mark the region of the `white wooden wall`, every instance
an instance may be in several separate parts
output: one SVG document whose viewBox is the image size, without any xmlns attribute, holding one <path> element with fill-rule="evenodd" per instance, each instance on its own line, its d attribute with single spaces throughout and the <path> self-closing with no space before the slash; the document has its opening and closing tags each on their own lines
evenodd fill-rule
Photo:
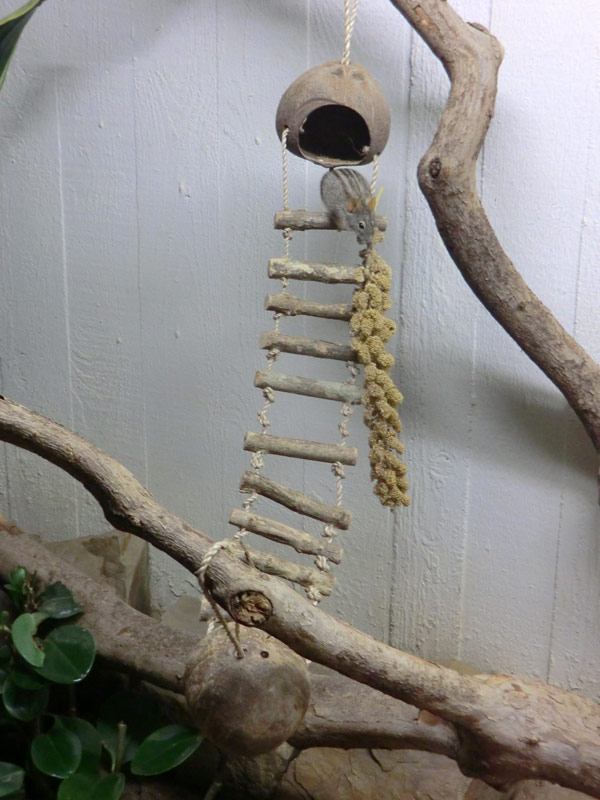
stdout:
<svg viewBox="0 0 600 800">
<path fill-rule="evenodd" d="M 342 54 L 342 0 L 48 0 L 27 27 L 0 102 L 0 392 L 74 429 L 128 466 L 165 506 L 218 539 L 231 533 L 226 522 L 249 456 L 240 449 L 244 430 L 253 429 L 262 397 L 252 386 L 253 372 L 265 362 L 256 338 L 271 322 L 263 310 L 267 259 L 282 252 L 281 238 L 271 227 L 272 213 L 281 206 L 281 165 L 273 118 L 282 90 L 307 67 Z M 362 0 L 352 54 L 379 78 L 392 106 L 393 134 L 381 162 L 382 206 L 391 223 L 382 251 L 394 270 L 395 378 L 406 397 L 401 411 L 413 497 L 412 507 L 393 514 L 379 507 L 369 488 L 365 432 L 358 412 L 350 425 L 362 459 L 346 482 L 347 504 L 354 513 L 336 593 L 324 606 L 379 638 L 433 659 L 459 659 L 484 668 L 541 677 L 596 697 L 600 695 L 600 552 L 594 452 L 564 399 L 477 303 L 443 249 L 415 179 L 416 165 L 432 136 L 448 86 L 441 67 L 387 0 Z M 506 249 L 538 295 L 596 359 L 600 357 L 600 188 L 600 4 L 595 0 L 461 0 L 454 5 L 468 19 L 489 25 L 505 46 L 496 113 L 482 156 L 480 178 L 485 206 Z M 27 530 L 55 539 L 98 532 L 107 528 L 92 499 L 60 471 L 13 447 L 0 445 L 0 507 Z M 272 408 L 272 433 L 336 441 L 337 409 L 322 401 L 285 396 Z M 333 481 L 326 466 L 272 461 L 265 473 L 329 502 L 334 498 Z M 352 237 L 329 233 L 297 234 L 292 253 L 315 260 L 355 259 Z M 196 588 L 191 578 L 159 554 L 152 561 L 157 608 Z M 291 158 L 291 205 L 318 207 L 319 168 Z M 345 336 L 345 324 L 289 320 L 283 328 L 333 339 Z M 344 379 L 343 365 L 317 363 L 314 374 Z M 280 365 L 306 375 L 307 365 L 288 355 Z M 345 293 L 324 287 L 325 299 Z M 4 13 L 18 3 L 0 0 Z"/>
</svg>

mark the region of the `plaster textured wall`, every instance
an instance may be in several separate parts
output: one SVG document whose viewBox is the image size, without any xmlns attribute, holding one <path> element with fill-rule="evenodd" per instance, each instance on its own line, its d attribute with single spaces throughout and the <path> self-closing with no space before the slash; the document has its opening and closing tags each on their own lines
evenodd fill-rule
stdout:
<svg viewBox="0 0 600 800">
<path fill-rule="evenodd" d="M 263 309 L 267 258 L 283 253 L 280 236 L 270 228 L 273 213 L 281 204 L 281 165 L 273 118 L 281 92 L 305 68 L 342 53 L 342 0 L 87 0 L 49 0 L 27 27 L 0 101 L 0 392 L 76 430 L 129 467 L 166 507 L 218 539 L 230 534 L 227 521 L 248 456 L 240 449 L 244 430 L 254 429 L 261 396 L 252 386 L 253 372 L 265 363 L 256 339 L 271 323 Z M 362 0 L 352 54 L 380 79 L 392 107 L 392 138 L 381 160 L 382 205 L 391 222 L 382 252 L 394 269 L 395 378 L 406 397 L 401 413 L 414 502 L 394 515 L 379 507 L 369 488 L 365 433 L 358 413 L 350 426 L 362 459 L 345 484 L 353 516 L 336 594 L 323 605 L 375 636 L 432 659 L 461 659 L 485 669 L 515 671 L 600 696 L 600 552 L 594 452 L 563 398 L 480 306 L 445 253 L 415 179 L 416 164 L 431 139 L 448 87 L 440 65 L 386 0 Z M 600 359 L 600 220 L 600 4 L 595 0 L 461 0 L 454 5 L 466 18 L 488 25 L 506 46 L 496 113 L 479 165 L 484 204 L 508 252 L 536 293 L 594 356 Z M 91 498 L 60 471 L 15 448 L 0 445 L 0 507 L 26 529 L 56 539 L 99 532 L 107 527 Z M 335 442 L 339 409 L 323 401 L 283 396 L 270 414 L 274 433 Z M 330 503 L 335 489 L 326 465 L 279 463 L 273 458 L 266 473 Z M 353 263 L 356 253 L 351 237 L 333 233 L 297 234 L 291 251 L 299 258 Z M 191 578 L 157 553 L 152 562 L 158 608 L 196 588 Z M 291 205 L 318 208 L 319 168 L 290 159 Z M 289 319 L 284 330 L 338 340 L 345 336 L 344 324 Z M 344 379 L 344 365 L 318 362 L 309 374 Z M 307 364 L 287 355 L 281 367 L 308 375 Z M 324 286 L 322 299 L 348 295 Z M 0 12 L 15 4 L 1 0 Z"/>
</svg>

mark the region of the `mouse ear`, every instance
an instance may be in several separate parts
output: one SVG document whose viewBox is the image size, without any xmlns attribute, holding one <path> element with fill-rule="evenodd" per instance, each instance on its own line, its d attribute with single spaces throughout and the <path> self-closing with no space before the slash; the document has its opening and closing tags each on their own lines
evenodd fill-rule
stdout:
<svg viewBox="0 0 600 800">
<path fill-rule="evenodd" d="M 346 207 L 347 211 L 351 213 L 355 211 L 358 205 L 358 201 L 354 198 L 350 198 L 346 203 Z"/>
</svg>

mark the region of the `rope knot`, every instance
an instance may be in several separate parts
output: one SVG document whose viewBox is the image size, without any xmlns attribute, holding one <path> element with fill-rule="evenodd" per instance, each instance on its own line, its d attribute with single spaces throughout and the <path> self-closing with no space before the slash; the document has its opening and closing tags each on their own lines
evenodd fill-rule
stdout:
<svg viewBox="0 0 600 800">
<path fill-rule="evenodd" d="M 338 535 L 338 531 L 331 523 L 327 523 L 324 527 L 322 532 L 323 538 L 330 540 L 334 538 L 334 537 Z"/>
<path fill-rule="evenodd" d="M 328 561 L 326 557 L 322 555 L 318 555 L 315 559 L 315 564 L 319 570 L 328 573 L 330 572 L 330 567 Z"/>
<path fill-rule="evenodd" d="M 343 465 L 339 462 L 334 462 L 331 466 L 331 470 L 336 477 L 343 480 L 345 477 L 345 471 Z"/>
</svg>

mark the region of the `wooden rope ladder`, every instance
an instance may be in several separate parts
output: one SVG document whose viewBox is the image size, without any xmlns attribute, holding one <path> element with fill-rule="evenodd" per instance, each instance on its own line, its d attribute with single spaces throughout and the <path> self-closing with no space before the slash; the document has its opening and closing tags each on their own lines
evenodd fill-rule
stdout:
<svg viewBox="0 0 600 800">
<path fill-rule="evenodd" d="M 247 432 L 244 441 L 244 449 L 253 453 L 250 469 L 242 475 L 240 490 L 249 495 L 240 508 L 232 510 L 229 523 L 238 528 L 237 539 L 250 532 L 291 547 L 299 553 L 315 556 L 315 569 L 272 558 L 266 570 L 254 560 L 257 567 L 302 585 L 315 604 L 322 596 L 331 594 L 334 583 L 328 563 L 340 564 L 342 551 L 335 539 L 339 532 L 350 527 L 351 515 L 342 505 L 342 485 L 345 467 L 356 465 L 358 449 L 347 446 L 348 431 L 347 424 L 354 405 L 361 403 L 362 390 L 354 382 L 359 371 L 352 345 L 283 334 L 279 329 L 281 317 L 301 315 L 348 321 L 352 314 L 352 303 L 326 304 L 311 300 L 305 300 L 288 293 L 289 281 L 296 281 L 363 286 L 362 268 L 322 263 L 306 263 L 289 258 L 289 244 L 293 231 L 336 229 L 327 212 L 291 211 L 288 206 L 286 133 L 282 142 L 284 185 L 284 209 L 275 215 L 274 228 L 283 231 L 286 256 L 269 260 L 268 278 L 281 281 L 281 292 L 266 295 L 265 308 L 274 312 L 274 330 L 261 334 L 259 346 L 267 351 L 267 367 L 255 374 L 254 385 L 263 391 L 266 403 L 258 415 L 261 432 Z M 338 445 L 269 435 L 267 413 L 279 392 L 296 394 L 340 402 L 342 419 L 338 426 L 341 437 Z M 335 505 L 321 503 L 262 474 L 264 454 L 330 463 L 336 479 L 337 497 Z M 349 378 L 343 382 L 334 382 L 278 372 L 273 368 L 281 352 L 305 356 L 345 361 L 349 371 Z M 260 495 L 297 513 L 324 522 L 321 539 L 305 531 L 253 513 L 251 508 Z M 377 218 L 378 227 L 385 230 L 385 219 Z"/>
</svg>

